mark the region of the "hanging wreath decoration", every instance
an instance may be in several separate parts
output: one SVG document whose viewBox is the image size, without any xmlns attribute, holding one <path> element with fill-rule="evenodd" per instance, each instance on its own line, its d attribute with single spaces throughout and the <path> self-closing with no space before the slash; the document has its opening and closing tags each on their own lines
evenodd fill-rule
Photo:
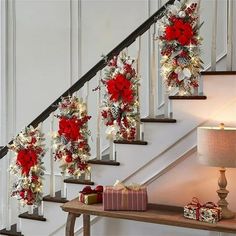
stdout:
<svg viewBox="0 0 236 236">
<path fill-rule="evenodd" d="M 106 134 L 109 139 L 124 140 L 131 141 L 135 139 L 136 133 L 136 123 L 139 118 L 139 111 L 138 94 L 139 78 L 134 68 L 135 60 L 130 57 L 123 52 L 117 57 L 115 57 L 109 61 L 105 70 L 105 75 L 102 81 L 105 88 L 105 93 L 104 98 L 102 104 L 102 109 L 101 114 L 104 122 L 107 127 Z"/>
<path fill-rule="evenodd" d="M 12 188 L 11 195 L 17 197 L 17 199 L 21 201 L 22 205 L 33 205 L 38 206 L 41 202 L 43 197 L 42 188 L 42 183 L 43 177 L 45 170 L 42 159 L 46 152 L 44 141 L 45 141 L 44 136 L 41 131 L 40 125 L 36 128 L 30 126 L 21 131 L 14 139 L 12 144 L 7 147 L 16 154 L 11 163 L 10 168 L 10 173 L 15 176 L 14 181 Z"/>
<path fill-rule="evenodd" d="M 59 118 L 59 128 L 58 132 L 54 136 L 54 156 L 55 160 L 59 160 L 61 164 L 61 168 L 62 172 L 66 172 L 75 177 L 79 176 L 83 173 L 89 172 L 90 168 L 88 165 L 87 161 L 90 155 L 90 147 L 88 143 L 88 137 L 90 136 L 90 132 L 87 125 L 88 121 L 91 117 L 87 115 L 87 108 L 85 103 L 81 100 L 74 96 L 63 97 L 58 107 L 59 109 L 59 115 L 56 116 Z"/>
<path fill-rule="evenodd" d="M 166 8 L 165 15 L 160 19 L 159 24 L 160 31 L 159 39 L 162 58 L 161 61 L 161 72 L 168 89 L 175 88 L 180 95 L 193 94 L 195 89 L 199 86 L 198 82 L 198 78 L 200 74 L 200 70 L 203 69 L 203 63 L 200 57 L 200 47 L 202 39 L 199 35 L 199 30 L 202 24 L 199 24 L 198 5 L 197 3 L 191 3 L 190 5 L 188 0 L 176 0 L 173 5 L 170 5 Z"/>
</svg>

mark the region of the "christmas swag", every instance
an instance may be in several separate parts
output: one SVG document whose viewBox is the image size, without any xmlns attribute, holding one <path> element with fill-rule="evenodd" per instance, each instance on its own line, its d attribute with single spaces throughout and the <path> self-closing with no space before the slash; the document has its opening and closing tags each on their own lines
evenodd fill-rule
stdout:
<svg viewBox="0 0 236 236">
<path fill-rule="evenodd" d="M 9 149 L 16 153 L 16 155 L 13 159 L 12 163 L 10 166 L 10 173 L 16 177 L 13 184 L 12 191 L 12 196 L 15 196 L 21 201 L 22 205 L 39 205 L 42 200 L 42 181 L 45 169 L 43 165 L 42 159 L 46 152 L 44 143 L 42 142 L 45 140 L 43 135 L 40 130 L 40 125 L 36 129 L 31 126 L 26 128 L 18 134 L 11 145 L 9 145 Z"/>
<path fill-rule="evenodd" d="M 126 140 L 131 141 L 135 139 L 136 131 L 136 123 L 138 120 L 139 114 L 138 110 L 139 105 L 138 100 L 138 93 L 139 79 L 137 74 L 134 68 L 134 64 L 135 60 L 131 59 L 129 56 L 122 52 L 118 57 L 114 57 L 113 59 L 109 61 L 105 71 L 105 76 L 102 81 L 106 91 L 104 97 L 102 111 L 102 117 L 107 128 L 106 132 L 108 139 Z"/>
<path fill-rule="evenodd" d="M 57 117 L 59 118 L 59 128 L 58 132 L 54 136 L 54 155 L 55 159 L 61 161 L 61 166 L 62 172 L 67 172 L 74 177 L 79 176 L 83 173 L 88 173 L 90 169 L 87 163 L 87 161 L 90 155 L 90 148 L 88 142 L 88 138 L 90 135 L 87 125 L 88 120 L 92 117 L 87 115 L 86 104 L 81 100 L 74 96 L 72 97 L 64 97 L 59 104 L 59 109 L 60 113 Z"/>
<path fill-rule="evenodd" d="M 201 26 L 199 23 L 198 14 L 198 3 L 191 3 L 187 0 L 176 0 L 173 5 L 167 7 L 165 14 L 159 22 L 160 30 L 159 38 L 162 58 L 161 63 L 162 71 L 162 75 L 168 88 L 176 88 L 180 95 L 189 94 L 193 94 L 195 89 L 199 86 L 198 79 L 203 62 L 200 58 L 200 47 L 202 39 L 199 36 L 199 30 Z"/>
</svg>

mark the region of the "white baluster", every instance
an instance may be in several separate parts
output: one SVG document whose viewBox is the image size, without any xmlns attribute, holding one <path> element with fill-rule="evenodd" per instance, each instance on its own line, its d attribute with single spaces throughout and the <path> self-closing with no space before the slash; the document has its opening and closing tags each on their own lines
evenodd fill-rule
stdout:
<svg viewBox="0 0 236 236">
<path fill-rule="evenodd" d="M 116 161 L 116 154 L 117 156 L 116 151 L 116 146 L 112 138 L 110 141 L 109 157 L 110 160 L 115 161 Z"/>
<path fill-rule="evenodd" d="M 86 91 L 85 100 L 87 107 L 88 110 L 88 104 L 89 90 L 89 82 L 86 82 L 86 87 L 85 85 L 86 89 L 85 87 L 86 90 L 85 93 Z"/>
<path fill-rule="evenodd" d="M 96 146 L 96 156 L 98 160 L 101 160 L 102 157 L 101 152 L 101 148 L 100 144 L 101 146 L 100 133 L 101 117 L 101 112 L 100 108 L 101 104 L 101 83 L 102 75 L 102 71 L 101 69 L 99 73 L 98 84 L 98 96 L 97 105 L 98 109 L 97 120 L 97 129 Z"/>
<path fill-rule="evenodd" d="M 164 116 L 165 118 L 169 118 L 170 111 L 169 104 L 170 106 L 169 95 L 169 90 L 166 88 L 164 95 Z"/>
<path fill-rule="evenodd" d="M 140 123 L 140 140 L 143 141 L 144 141 L 144 124 L 142 123 Z"/>
<path fill-rule="evenodd" d="M 43 216 L 44 215 L 44 211 L 43 206 L 44 205 L 42 200 L 40 204 L 38 207 L 38 215 Z"/>
<path fill-rule="evenodd" d="M 11 184 L 11 176 L 8 170 L 7 171 L 7 198 L 6 221 L 6 229 L 9 230 L 11 229 L 12 213 L 12 206 L 11 208 L 12 204 L 11 191 L 12 182 Z M 9 152 L 6 157 L 8 159 L 8 163 L 7 168 L 11 167 L 10 166 L 11 161 L 12 157 L 12 152 Z"/>
<path fill-rule="evenodd" d="M 157 102 L 157 83 L 156 64 L 156 41 L 156 25 L 155 22 L 151 28 L 152 30 L 152 49 L 151 58 L 151 70 L 149 84 L 149 117 L 155 118 L 154 117 L 156 116 Z"/>
<path fill-rule="evenodd" d="M 18 217 L 17 220 L 17 232 L 21 232 L 21 218 Z M 17 203 L 17 215 L 20 215 L 21 213 L 21 205 L 19 201 Z"/>
<path fill-rule="evenodd" d="M 157 96 L 158 112 L 163 107 L 164 101 L 164 90 L 165 86 L 163 86 L 162 80 L 160 72 L 161 72 L 160 67 L 161 67 L 160 63 L 161 59 L 160 46 L 158 42 L 157 43 L 156 48 L 157 46 L 156 58 L 156 62 L 158 71 L 157 78 L 157 85 L 158 89 Z M 161 0 L 158 0 L 157 2 L 157 6 L 156 10 L 160 9 L 161 8 L 163 4 Z M 157 32 L 157 35 L 160 35 L 160 28 L 158 27 L 156 28 Z"/>
<path fill-rule="evenodd" d="M 212 36 L 211 53 L 211 69 L 212 71 L 216 71 L 216 44 L 217 28 L 217 9 L 218 4 L 217 1 L 219 0 L 215 0 L 213 4 L 214 4 L 213 8 L 213 12 L 212 27 Z"/>
<path fill-rule="evenodd" d="M 92 172 L 88 171 L 84 173 L 84 180 L 87 181 L 91 181 L 91 173 Z"/>
<path fill-rule="evenodd" d="M 28 205 L 28 214 L 33 214 L 33 209 L 34 211 L 33 205 Z"/>
<path fill-rule="evenodd" d="M 140 71 L 141 55 L 141 36 L 139 36 L 136 40 L 137 51 L 136 68 L 136 72 L 138 77 L 140 78 Z M 140 107 L 140 97 L 139 99 L 141 92 L 140 94 L 141 90 L 140 92 L 140 86 L 138 86 L 137 91 L 137 98 L 138 106 L 137 111 L 139 115 L 138 120 L 136 123 L 136 140 L 140 140 L 140 118 L 141 114 Z"/>
<path fill-rule="evenodd" d="M 227 71 L 232 71 L 232 59 L 233 45 L 232 41 L 233 37 L 233 0 L 227 0 Z"/>
<path fill-rule="evenodd" d="M 64 183 L 65 175 L 65 173 L 63 172 L 61 172 L 61 196 L 62 198 L 66 198 L 67 195 L 66 190 L 66 183 Z"/>
<path fill-rule="evenodd" d="M 173 103 L 171 99 L 169 99 L 168 113 L 168 117 L 171 118 L 173 118 Z"/>
<path fill-rule="evenodd" d="M 52 135 L 53 137 L 54 127 L 54 112 L 52 112 L 50 116 L 50 135 L 51 139 L 50 142 L 50 195 L 51 197 L 55 197 L 55 182 L 54 165 L 54 158 L 53 154 L 54 152 L 53 146 L 54 144 L 53 139 Z"/>
<path fill-rule="evenodd" d="M 198 80 L 198 95 L 203 95 L 203 76 L 199 75 Z M 214 56 L 211 52 L 211 70 L 214 71 L 216 70 L 216 65 L 214 67 L 214 62 L 216 63 L 216 52 Z M 201 24 L 200 11 L 201 4 L 201 0 L 199 0 L 198 3 L 198 15 L 199 15 L 198 19 L 198 23 L 199 25 Z M 216 37 L 217 27 L 212 26 L 212 40 L 213 38 L 213 34 L 215 35 L 215 39 Z M 219 0 L 215 0 L 215 11 L 217 14 L 217 1 Z M 216 51 L 216 41 L 215 43 L 215 53 Z M 215 19 L 215 22 L 217 22 L 217 19 Z M 215 17 L 217 16 L 213 16 L 213 18 Z M 213 48 L 213 44 L 212 42 L 212 46 Z M 212 20 L 214 21 L 214 19 Z M 214 24 L 214 22 L 212 23 Z M 213 68 L 212 66 L 213 64 Z"/>
<path fill-rule="evenodd" d="M 203 95 L 203 76 L 201 75 L 199 75 L 198 80 L 199 87 L 198 88 L 198 95 Z"/>
</svg>

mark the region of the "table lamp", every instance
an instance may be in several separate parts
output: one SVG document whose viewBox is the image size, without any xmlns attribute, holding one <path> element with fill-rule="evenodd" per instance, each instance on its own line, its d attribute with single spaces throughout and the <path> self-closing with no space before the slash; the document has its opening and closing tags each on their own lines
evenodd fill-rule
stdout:
<svg viewBox="0 0 236 236">
<path fill-rule="evenodd" d="M 220 176 L 218 182 L 219 189 L 217 191 L 219 198 L 218 204 L 222 209 L 222 218 L 229 219 L 234 217 L 234 213 L 228 209 L 228 202 L 225 200 L 229 192 L 226 188 L 227 184 L 225 173 L 227 167 L 231 168 L 236 167 L 236 128 L 230 128 L 224 127 L 223 123 L 218 127 L 202 127 L 198 128 L 197 136 L 198 148 L 198 158 L 200 163 L 206 165 L 220 168 Z"/>
</svg>

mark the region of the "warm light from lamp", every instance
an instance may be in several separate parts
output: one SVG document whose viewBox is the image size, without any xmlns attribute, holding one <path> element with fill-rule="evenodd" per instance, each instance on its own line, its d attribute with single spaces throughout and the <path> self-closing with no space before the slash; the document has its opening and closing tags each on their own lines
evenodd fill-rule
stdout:
<svg viewBox="0 0 236 236">
<path fill-rule="evenodd" d="M 218 167 L 236 167 L 236 128 L 220 127 L 199 127 L 198 130 L 198 149 L 199 161 L 201 164 Z"/>
<path fill-rule="evenodd" d="M 222 122 L 219 127 L 202 127 L 198 128 L 198 154 L 199 162 L 209 166 L 220 167 L 220 176 L 218 182 L 219 189 L 217 191 L 219 198 L 218 204 L 222 209 L 222 218 L 229 219 L 234 217 L 234 213 L 228 209 L 228 202 L 225 200 L 229 192 L 226 188 L 227 184 L 225 173 L 225 167 L 236 167 L 236 128 L 231 128 L 225 127 Z"/>
</svg>

